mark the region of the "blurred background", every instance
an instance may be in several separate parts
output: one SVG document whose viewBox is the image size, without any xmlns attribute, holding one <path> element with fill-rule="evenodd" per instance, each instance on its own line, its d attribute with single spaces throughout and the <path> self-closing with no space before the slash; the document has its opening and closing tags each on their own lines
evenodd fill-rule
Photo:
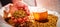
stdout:
<svg viewBox="0 0 60 27">
<path fill-rule="evenodd" d="M 25 3 L 27 3 L 29 6 L 36 6 L 41 8 L 46 8 L 46 9 L 54 10 L 60 13 L 60 0 L 23 0 Z M 9 3 L 11 3 L 11 1 L 8 0 L 5 0 L 9 2 L 5 2 L 2 0 L 3 2 L 0 1 L 0 8 L 1 8 Z M 7 25 L 3 25 L 1 22 L 0 24 L 2 24 L 0 27 L 2 26 L 2 27 L 8 27 Z M 6 3 L 6 4 L 5 4 Z M 3 25 L 3 26 L 2 25 Z"/>
<path fill-rule="evenodd" d="M 46 8 L 52 10 L 54 10 L 60 12 L 60 0 L 22 0 L 25 2 L 29 5 L 31 6 L 35 6 L 37 4 L 38 7 L 42 8 Z"/>
<path fill-rule="evenodd" d="M 60 10 L 60 0 L 23 0 L 24 2 L 27 3 L 28 5 L 30 5 L 30 6 L 37 6 L 41 8 L 46 8 L 46 9 L 54 10 L 60 12 L 59 10 Z M 0 0 L 3 1 L 3 4 L 1 5 L 1 2 L 0 2 L 0 9 L 3 6 L 9 3 L 11 3 L 11 0 L 4 0 L 4 1 L 3 0 Z M 8 3 L 6 2 L 6 4 L 4 4 L 5 2 L 4 1 L 8 1 Z"/>
</svg>

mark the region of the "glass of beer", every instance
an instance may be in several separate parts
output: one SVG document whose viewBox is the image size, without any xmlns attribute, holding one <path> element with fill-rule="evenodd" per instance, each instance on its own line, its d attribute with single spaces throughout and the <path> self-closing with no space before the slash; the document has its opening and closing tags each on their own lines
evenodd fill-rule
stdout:
<svg viewBox="0 0 60 27">
<path fill-rule="evenodd" d="M 43 8 L 36 8 L 38 9 L 34 9 L 33 13 L 34 19 L 38 21 L 45 20 L 48 18 L 48 13 L 47 9 Z"/>
</svg>

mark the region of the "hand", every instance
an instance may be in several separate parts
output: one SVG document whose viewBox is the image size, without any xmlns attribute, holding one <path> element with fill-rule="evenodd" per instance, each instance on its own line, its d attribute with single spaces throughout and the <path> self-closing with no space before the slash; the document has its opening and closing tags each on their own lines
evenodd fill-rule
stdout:
<svg viewBox="0 0 60 27">
<path fill-rule="evenodd" d="M 21 1 L 23 0 L 13 0 L 13 3 L 14 7 L 18 8 L 16 9 L 25 8 L 23 9 L 27 11 L 26 12 L 29 16 L 30 11 L 29 13 L 28 5 L 25 4 Z"/>
</svg>

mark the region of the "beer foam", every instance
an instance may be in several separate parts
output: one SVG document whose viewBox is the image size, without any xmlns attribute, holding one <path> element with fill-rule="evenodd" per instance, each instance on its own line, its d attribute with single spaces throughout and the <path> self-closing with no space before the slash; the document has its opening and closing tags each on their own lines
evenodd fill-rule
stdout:
<svg viewBox="0 0 60 27">
<path fill-rule="evenodd" d="M 48 10 L 44 8 L 35 7 L 31 7 L 29 10 L 31 11 L 29 12 L 46 12 Z"/>
</svg>

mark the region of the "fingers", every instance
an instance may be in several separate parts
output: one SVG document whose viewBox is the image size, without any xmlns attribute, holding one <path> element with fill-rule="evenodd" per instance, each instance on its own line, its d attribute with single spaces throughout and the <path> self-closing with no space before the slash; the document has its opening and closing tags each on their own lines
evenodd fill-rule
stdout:
<svg viewBox="0 0 60 27">
<path fill-rule="evenodd" d="M 10 8 L 9 13 L 13 14 L 17 9 L 14 5 L 10 5 Z"/>
<path fill-rule="evenodd" d="M 16 5 L 18 7 L 24 7 L 25 4 L 21 2 L 17 2 Z"/>
<path fill-rule="evenodd" d="M 21 1 L 23 0 L 12 0 L 14 6 L 21 7 L 23 7 L 25 4 Z"/>
<path fill-rule="evenodd" d="M 13 3 L 14 7 L 18 8 L 16 9 L 24 8 L 24 9 L 29 16 L 29 12 L 30 13 L 27 5 L 20 1 L 23 1 L 21 0 L 13 0 Z"/>
</svg>

